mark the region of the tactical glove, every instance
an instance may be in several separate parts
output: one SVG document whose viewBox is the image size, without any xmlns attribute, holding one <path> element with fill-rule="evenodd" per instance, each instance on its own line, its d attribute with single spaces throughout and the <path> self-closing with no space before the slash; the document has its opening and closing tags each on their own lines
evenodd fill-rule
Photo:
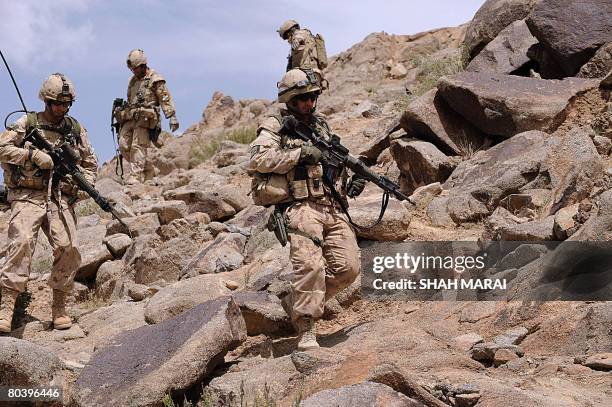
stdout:
<svg viewBox="0 0 612 407">
<path fill-rule="evenodd" d="M 363 191 L 365 187 L 367 181 L 364 179 L 356 175 L 353 175 L 347 187 L 347 195 L 352 198 L 357 196 L 360 195 Z"/>
<path fill-rule="evenodd" d="M 174 116 L 169 119 L 169 123 L 170 129 L 173 133 L 174 132 L 179 129 L 179 123 L 175 116 Z"/>
<path fill-rule="evenodd" d="M 302 145 L 300 153 L 299 162 L 300 164 L 313 165 L 321 161 L 322 155 L 321 151 L 317 147 L 306 145 Z"/>
<path fill-rule="evenodd" d="M 31 156 L 31 160 L 35 165 L 44 170 L 48 170 L 53 169 L 54 165 L 52 158 L 48 154 L 43 151 L 39 150 L 32 150 Z"/>
</svg>

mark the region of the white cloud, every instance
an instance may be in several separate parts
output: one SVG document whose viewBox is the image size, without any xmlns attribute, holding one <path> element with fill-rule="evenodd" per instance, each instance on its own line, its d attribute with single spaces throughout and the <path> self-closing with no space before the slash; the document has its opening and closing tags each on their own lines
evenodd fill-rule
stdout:
<svg viewBox="0 0 612 407">
<path fill-rule="evenodd" d="M 90 0 L 63 0 L 47 1 L 25 0 L 3 1 L 2 18 L 0 22 L 0 38 L 2 38 L 2 50 L 10 61 L 15 65 L 26 71 L 34 71 L 42 65 L 59 60 L 77 60 L 85 54 L 88 46 L 94 43 L 93 26 L 85 16 L 90 4 Z"/>
</svg>

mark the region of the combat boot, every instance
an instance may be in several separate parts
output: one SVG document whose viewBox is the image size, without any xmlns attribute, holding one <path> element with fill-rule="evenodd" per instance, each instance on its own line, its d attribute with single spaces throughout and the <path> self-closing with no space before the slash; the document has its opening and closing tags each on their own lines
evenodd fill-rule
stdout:
<svg viewBox="0 0 612 407">
<path fill-rule="evenodd" d="M 52 317 L 54 329 L 66 329 L 70 328 L 72 324 L 71 320 L 66 311 L 65 307 L 67 294 L 59 290 L 53 289 Z"/>
<path fill-rule="evenodd" d="M 11 323 L 13 315 L 15 305 L 17 297 L 19 294 L 17 291 L 5 288 L 1 291 L 0 310 L 0 332 L 5 333 L 11 333 Z"/>
<path fill-rule="evenodd" d="M 318 348 L 319 346 L 316 337 L 315 323 L 313 319 L 309 317 L 300 317 L 296 323 L 298 330 L 299 334 L 298 351 L 305 351 L 311 349 Z"/>
</svg>

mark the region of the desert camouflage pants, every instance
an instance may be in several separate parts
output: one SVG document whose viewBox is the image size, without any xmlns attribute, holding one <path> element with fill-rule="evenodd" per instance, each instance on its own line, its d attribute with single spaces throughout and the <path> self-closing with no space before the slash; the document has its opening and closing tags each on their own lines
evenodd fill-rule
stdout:
<svg viewBox="0 0 612 407">
<path fill-rule="evenodd" d="M 64 201 L 61 212 L 56 203 L 54 199 L 50 202 L 51 214 L 49 221 L 45 203 L 37 204 L 26 201 L 13 201 L 11 208 L 11 214 L 8 231 L 8 242 L 6 261 L 0 272 L 0 288 L 7 288 L 21 292 L 25 291 L 39 230 L 42 228 L 53 250 L 54 261 L 48 283 L 51 288 L 70 293 L 73 287 L 75 275 L 81 262 L 81 258 L 77 245 L 75 219 L 73 212 Z"/>
<path fill-rule="evenodd" d="M 321 248 L 310 238 L 294 233 L 289 233 L 290 249 L 290 259 L 292 263 L 294 272 L 291 295 L 293 307 L 291 316 L 294 322 L 302 316 L 310 316 L 314 318 L 320 318 L 323 313 L 325 301 L 333 296 L 353 282 L 360 272 L 360 252 L 354 232 L 348 223 L 345 215 L 338 209 L 329 206 L 308 202 L 301 202 L 290 207 L 287 213 L 288 223 L 288 228 L 298 230 L 318 239 L 323 242 Z"/>
<path fill-rule="evenodd" d="M 136 126 L 137 120 L 129 120 L 122 125 L 120 133 L 119 144 L 119 148 L 124 160 L 124 164 L 128 164 L 125 170 L 128 176 L 133 177 L 140 182 L 144 181 L 144 172 L 148 150 L 151 145 L 148 128 Z"/>
</svg>

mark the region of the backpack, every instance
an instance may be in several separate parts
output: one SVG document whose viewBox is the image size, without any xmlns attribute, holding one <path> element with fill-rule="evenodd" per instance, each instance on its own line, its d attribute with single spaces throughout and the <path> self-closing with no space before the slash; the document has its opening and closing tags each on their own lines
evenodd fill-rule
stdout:
<svg viewBox="0 0 612 407">
<path fill-rule="evenodd" d="M 322 70 L 328 66 L 328 62 L 325 44 L 324 38 L 318 33 L 315 37 L 315 44 L 317 56 L 318 64 L 318 68 Z"/>
</svg>

